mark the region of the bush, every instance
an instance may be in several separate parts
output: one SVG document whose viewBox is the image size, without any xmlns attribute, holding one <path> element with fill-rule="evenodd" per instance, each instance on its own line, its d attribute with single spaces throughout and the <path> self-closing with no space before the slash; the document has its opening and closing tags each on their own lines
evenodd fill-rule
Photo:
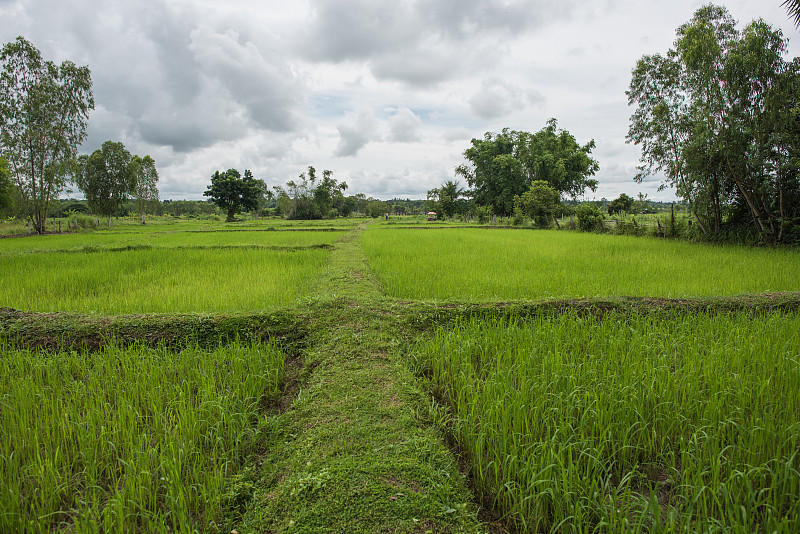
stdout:
<svg viewBox="0 0 800 534">
<path fill-rule="evenodd" d="M 585 203 L 579 206 L 576 211 L 576 216 L 578 220 L 578 226 L 581 231 L 598 231 L 601 227 L 603 215 L 600 209 L 594 205 Z"/>
</svg>

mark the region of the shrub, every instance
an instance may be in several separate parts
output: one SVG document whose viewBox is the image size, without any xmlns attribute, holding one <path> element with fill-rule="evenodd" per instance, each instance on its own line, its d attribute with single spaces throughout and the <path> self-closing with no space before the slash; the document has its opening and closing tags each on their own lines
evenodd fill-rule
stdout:
<svg viewBox="0 0 800 534">
<path fill-rule="evenodd" d="M 581 231 L 597 231 L 602 223 L 603 215 L 599 208 L 591 204 L 581 204 L 576 211 L 576 216 L 578 220 L 578 226 Z"/>
</svg>

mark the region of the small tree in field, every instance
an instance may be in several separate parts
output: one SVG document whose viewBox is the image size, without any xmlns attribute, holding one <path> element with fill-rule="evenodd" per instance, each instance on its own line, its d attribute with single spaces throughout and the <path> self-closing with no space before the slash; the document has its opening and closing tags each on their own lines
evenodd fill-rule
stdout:
<svg viewBox="0 0 800 534">
<path fill-rule="evenodd" d="M 250 170 L 245 171 L 244 178 L 236 169 L 230 169 L 223 173 L 216 171 L 211 178 L 211 186 L 204 192 L 204 196 L 208 196 L 219 208 L 227 212 L 226 220 L 230 222 L 235 220 L 235 215 L 243 210 L 251 211 L 258 208 L 259 200 L 263 194 L 263 188 L 253 176 Z"/>
<path fill-rule="evenodd" d="M 547 181 L 538 180 L 533 182 L 529 190 L 521 195 L 514 196 L 514 212 L 517 217 L 525 217 L 533 220 L 537 226 L 546 227 L 554 217 L 556 212 L 560 207 L 560 195 L 559 191 L 549 185 Z"/>
<path fill-rule="evenodd" d="M 634 199 L 623 192 L 618 198 L 610 202 L 607 208 L 609 215 L 612 215 L 616 213 L 626 212 L 626 213 L 630 212 L 634 204 Z"/>
<path fill-rule="evenodd" d="M 135 169 L 135 183 L 134 193 L 136 200 L 137 209 L 139 213 L 141 224 L 145 224 L 145 212 L 148 202 L 157 201 L 159 197 L 159 193 L 156 185 L 159 179 L 154 160 L 148 154 L 143 158 L 135 155 L 133 162 Z"/>
<path fill-rule="evenodd" d="M 108 217 L 109 227 L 113 215 L 135 190 L 137 177 L 137 166 L 131 154 L 121 142 L 106 141 L 101 148 L 89 155 L 79 156 L 76 182 L 79 188 L 85 195 L 90 208 L 94 213 Z"/>
</svg>

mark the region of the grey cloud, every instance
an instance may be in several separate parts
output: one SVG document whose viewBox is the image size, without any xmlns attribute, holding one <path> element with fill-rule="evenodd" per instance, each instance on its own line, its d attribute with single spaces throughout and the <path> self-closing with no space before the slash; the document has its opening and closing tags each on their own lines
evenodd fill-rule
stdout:
<svg viewBox="0 0 800 534">
<path fill-rule="evenodd" d="M 227 90 L 233 98 L 247 110 L 249 117 L 257 127 L 275 131 L 291 131 L 296 123 L 292 113 L 299 93 L 299 88 L 290 69 L 279 61 L 268 61 L 255 44 L 249 41 L 243 42 L 238 33 L 230 29 L 223 32 L 217 32 L 207 27 L 200 27 L 192 32 L 190 49 L 194 52 L 197 63 L 203 66 L 204 75 L 210 77 Z"/>
<path fill-rule="evenodd" d="M 51 42 L 70 51 L 66 56 L 78 63 L 88 64 L 92 72 L 95 101 L 127 128 L 115 134 L 157 145 L 169 145 L 178 153 L 240 137 L 255 129 L 276 132 L 293 131 L 299 124 L 296 111 L 303 96 L 303 88 L 276 45 L 272 45 L 268 33 L 263 31 L 251 39 L 253 25 L 244 11 L 235 12 L 233 21 L 210 20 L 194 7 L 160 1 L 104 3 L 82 0 L 67 3 L 42 0 L 21 2 L 20 28 L 49 58 L 55 56 L 46 49 Z M 100 126 L 89 133 L 96 136 L 109 130 Z M 229 29 L 230 25 L 242 29 L 240 34 Z"/>
<path fill-rule="evenodd" d="M 334 61 L 369 58 L 373 54 L 395 49 L 405 43 L 413 40 L 419 28 L 414 24 L 413 15 L 402 2 L 375 2 L 371 0 L 313 0 L 312 5 L 312 23 L 308 32 L 298 37 L 297 47 L 312 59 Z"/>
<path fill-rule="evenodd" d="M 370 64 L 373 75 L 377 78 L 401 81 L 414 86 L 431 86 L 451 78 L 458 72 L 462 70 L 463 58 L 458 50 L 445 47 L 432 47 L 428 50 L 423 47 L 411 50 L 407 49 L 380 55 L 371 60 Z"/>
<path fill-rule="evenodd" d="M 377 126 L 375 118 L 370 114 L 363 112 L 355 116 L 351 116 L 349 120 L 339 125 L 337 128 L 339 132 L 340 139 L 334 155 L 340 157 L 349 157 L 354 156 L 368 143 L 376 139 Z"/>
<path fill-rule="evenodd" d="M 492 0 L 420 0 L 388 3 L 369 0 L 311 0 L 312 16 L 310 30 L 297 38 L 296 47 L 303 55 L 314 61 L 368 61 L 376 78 L 398 80 L 414 85 L 428 86 L 452 78 L 463 70 L 464 63 L 486 39 L 505 39 L 509 33 L 517 34 L 570 14 L 574 6 L 574 1 L 554 0 Z M 465 42 L 470 46 L 470 54 L 464 50 Z"/>
<path fill-rule="evenodd" d="M 545 100 L 542 95 L 532 90 L 525 91 L 497 79 L 489 79 L 482 82 L 482 88 L 469 99 L 470 108 L 478 116 L 485 119 L 494 119 L 504 117 L 515 111 L 521 110 L 532 104 L 540 104 Z"/>
<path fill-rule="evenodd" d="M 389 141 L 396 142 L 412 142 L 419 141 L 421 137 L 422 120 L 408 108 L 399 108 L 396 112 L 389 120 L 389 126 L 390 132 L 389 137 Z"/>
</svg>

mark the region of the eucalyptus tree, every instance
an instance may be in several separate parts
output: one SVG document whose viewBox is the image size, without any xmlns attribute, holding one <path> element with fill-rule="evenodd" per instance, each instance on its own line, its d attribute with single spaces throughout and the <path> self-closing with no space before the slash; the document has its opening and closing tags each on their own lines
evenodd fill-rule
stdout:
<svg viewBox="0 0 800 534">
<path fill-rule="evenodd" d="M 136 193 L 139 164 L 121 142 L 105 141 L 101 147 L 90 155 L 82 155 L 78 158 L 77 171 L 75 175 L 75 183 L 84 194 L 93 213 L 107 217 L 109 228 L 111 224 L 111 219 L 114 214 L 130 196 Z"/>
<path fill-rule="evenodd" d="M 797 104 L 797 70 L 784 60 L 786 41 L 779 30 L 772 28 L 762 20 L 753 21 L 740 32 L 726 8 L 709 4 L 698 9 L 691 20 L 678 28 L 674 45 L 664 56 L 657 54 L 641 58 L 634 69 L 627 96 L 630 105 L 636 105 L 629 128 L 628 141 L 640 145 L 642 165 L 635 179 L 640 182 L 648 175 L 663 173 L 662 188 L 674 186 L 677 194 L 688 202 L 704 233 L 719 233 L 724 223 L 748 225 L 756 230 L 764 242 L 783 241 L 785 227 L 796 225 L 793 207 L 785 202 L 797 187 L 797 168 L 790 139 L 796 125 L 796 113 L 790 112 Z"/>
<path fill-rule="evenodd" d="M 143 158 L 134 155 L 133 162 L 135 170 L 135 183 L 133 193 L 140 218 L 141 224 L 146 224 L 145 215 L 146 210 L 148 203 L 159 200 L 159 192 L 157 187 L 157 183 L 159 179 L 154 160 L 148 154 Z"/>
<path fill-rule="evenodd" d="M 14 42 L 5 44 L 0 52 L 0 151 L 8 160 L 12 177 L 17 187 L 22 209 L 26 217 L 32 221 L 38 233 L 44 232 L 49 206 L 66 186 L 73 169 L 78 148 L 85 138 L 89 111 L 94 108 L 90 68 L 65 61 L 58 65 L 43 59 L 39 50 L 20 35 Z"/>
</svg>

